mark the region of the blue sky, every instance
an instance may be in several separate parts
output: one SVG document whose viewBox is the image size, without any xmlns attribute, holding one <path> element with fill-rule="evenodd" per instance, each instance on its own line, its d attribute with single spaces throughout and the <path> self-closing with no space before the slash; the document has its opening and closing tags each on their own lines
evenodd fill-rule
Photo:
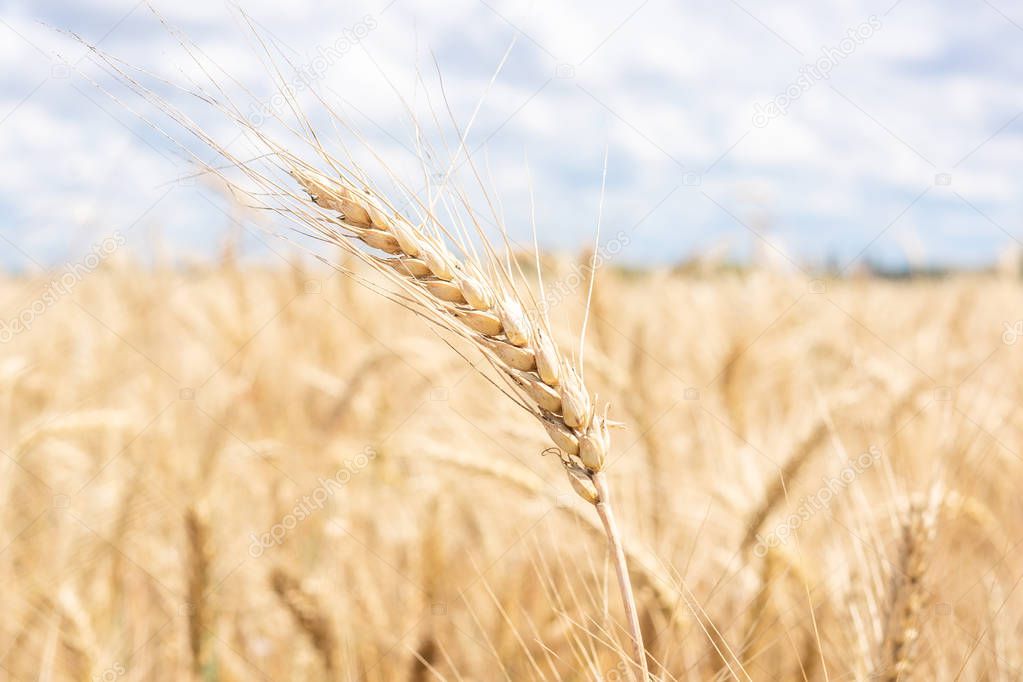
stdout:
<svg viewBox="0 0 1023 682">
<path fill-rule="evenodd" d="M 326 47 L 344 45 L 344 53 L 317 76 L 315 86 L 383 157 L 415 178 L 417 168 L 407 150 L 413 135 L 397 89 L 423 117 L 426 91 L 439 106 L 438 69 L 456 121 L 467 123 L 504 53 L 515 42 L 507 62 L 484 100 L 468 137 L 513 235 L 527 239 L 531 176 L 540 238 L 546 248 L 577 249 L 593 239 L 605 147 L 609 155 L 604 230 L 634 233 L 623 259 L 666 264 L 696 253 L 763 254 L 776 261 L 856 263 L 868 258 L 899 263 L 977 265 L 991 262 L 1023 240 L 1023 202 L 1018 183 L 1023 157 L 1023 8 L 1006 0 L 862 2 L 643 1 L 616 3 L 455 0 L 442 5 L 416 0 L 340 3 L 256 0 L 239 4 L 290 63 L 309 66 Z M 180 258 L 209 256 L 228 230 L 230 212 L 204 184 L 177 182 L 189 169 L 174 148 L 87 82 L 97 72 L 58 28 L 75 31 L 127 62 L 185 83 L 193 71 L 188 56 L 144 4 L 128 0 L 7 0 L 0 11 L 0 227 L 2 267 L 20 269 L 71 261 L 113 230 L 124 231 L 140 253 L 158 242 Z M 156 8 L 261 101 L 272 94 L 252 36 L 230 4 L 205 0 L 153 1 Z M 254 258 L 267 251 L 258 237 L 248 236 L 245 249 Z M 202 121 L 223 140 L 233 133 L 223 121 Z M 61 68 L 61 58 L 76 64 L 82 75 Z"/>
</svg>

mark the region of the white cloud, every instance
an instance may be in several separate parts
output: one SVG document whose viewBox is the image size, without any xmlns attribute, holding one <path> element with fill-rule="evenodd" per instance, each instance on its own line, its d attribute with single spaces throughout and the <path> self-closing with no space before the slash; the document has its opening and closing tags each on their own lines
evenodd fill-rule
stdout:
<svg viewBox="0 0 1023 682">
<path fill-rule="evenodd" d="M 766 102 L 800 77 L 800 68 L 836 45 L 871 11 L 851 0 L 825 4 L 790 1 L 763 6 L 752 3 L 526 3 L 456 0 L 439 9 L 427 0 L 336 2 L 248 0 L 242 3 L 282 65 L 308 66 L 368 16 L 375 25 L 316 78 L 316 86 L 382 155 L 416 184 L 415 163 L 394 139 L 409 145 L 412 131 L 396 88 L 429 128 L 432 124 L 421 77 L 452 142 L 433 61 L 439 62 L 448 102 L 461 126 L 467 122 L 510 41 L 517 43 L 474 123 L 470 148 L 486 141 L 493 181 L 506 199 L 507 220 L 524 221 L 525 152 L 528 148 L 539 212 L 551 228 L 540 237 L 560 246 L 587 240 L 593 223 L 579 217 L 595 207 L 604 145 L 611 145 L 608 218 L 623 224 L 646 212 L 684 178 L 676 160 L 696 174 L 715 164 L 700 188 L 685 187 L 654 214 L 642 230 L 670 239 L 631 251 L 668 259 L 735 229 L 735 222 L 700 194 L 705 191 L 722 203 L 737 202 L 750 186 L 760 187 L 775 220 L 800 237 L 787 239 L 794 253 L 816 253 L 834 247 L 855 252 L 942 172 L 953 173 L 953 188 L 1006 224 L 1023 208 L 1018 186 L 1023 148 L 1023 116 L 985 144 L 986 140 L 1023 108 L 1015 76 L 1023 61 L 1018 29 L 985 6 L 903 0 L 888 15 L 874 7 L 882 26 L 765 128 L 752 126 L 753 105 Z M 171 156 L 173 148 L 124 111 L 107 115 L 64 81 L 50 80 L 0 126 L 0 153 L 20 161 L 0 168 L 4 202 L 21 222 L 20 230 L 42 250 L 48 238 L 59 245 L 61 224 L 130 221 L 183 166 L 163 159 L 150 145 Z M 49 54 L 57 50 L 75 60 L 82 50 L 51 27 L 67 27 L 95 41 L 112 29 L 102 46 L 128 62 L 187 83 L 203 74 L 148 11 L 131 0 L 83 0 L 70 9 L 65 2 L 13 0 L 2 17 L 24 40 L 0 24 L 0 65 L 10 77 L 0 88 L 0 119 L 52 72 Z M 207 57 L 242 83 L 230 89 L 248 114 L 247 88 L 261 104 L 273 93 L 255 41 L 229 6 L 206 0 L 155 2 L 162 13 L 200 46 Z M 913 209 L 914 225 L 943 224 L 943 229 L 912 231 L 913 251 L 938 259 L 954 257 L 958 249 L 942 240 L 966 214 L 947 216 L 943 190 L 932 192 Z M 187 191 L 155 210 L 153 218 L 215 224 L 222 220 Z M 179 93 L 165 93 L 226 140 L 233 134 L 228 123 Z M 999 241 L 974 230 L 979 248 L 995 253 Z M 312 117 L 333 138 L 330 120 L 321 112 Z M 79 88 L 101 103 L 103 96 L 78 79 Z M 195 227 L 181 228 L 182 240 L 194 239 Z M 315 113 L 315 100 L 306 93 L 300 99 Z M 840 234 L 814 225 L 841 225 Z"/>
</svg>

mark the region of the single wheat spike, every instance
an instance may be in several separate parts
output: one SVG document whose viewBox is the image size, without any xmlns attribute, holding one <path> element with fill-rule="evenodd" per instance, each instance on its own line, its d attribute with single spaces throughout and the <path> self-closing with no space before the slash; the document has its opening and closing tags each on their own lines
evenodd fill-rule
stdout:
<svg viewBox="0 0 1023 682">
<path fill-rule="evenodd" d="M 880 665 L 876 678 L 890 682 L 904 682 L 912 678 L 914 646 L 919 637 L 920 617 L 926 597 L 923 582 L 928 565 L 930 552 L 936 534 L 937 520 L 942 502 L 940 492 L 935 488 L 929 501 L 912 501 L 901 526 L 901 536 L 898 556 L 894 566 L 889 587 L 886 618 L 879 655 Z"/>
<path fill-rule="evenodd" d="M 596 508 L 610 543 L 638 665 L 647 679 L 642 638 L 620 535 L 611 507 L 609 491 L 603 472 L 610 445 L 608 409 L 598 410 L 584 383 L 581 369 L 560 354 L 542 317 L 528 317 L 526 307 L 506 269 L 487 276 L 488 267 L 466 255 L 461 257 L 447 248 L 442 231 L 412 224 L 408 218 L 390 208 L 377 194 L 341 176 L 329 178 L 288 157 L 290 172 L 321 211 L 313 212 L 305 222 L 322 236 L 351 249 L 351 239 L 384 253 L 376 257 L 358 253 L 396 280 L 402 290 L 417 302 L 419 311 L 444 328 L 472 342 L 504 378 L 517 403 L 532 414 L 548 432 L 575 492 Z"/>
<path fill-rule="evenodd" d="M 292 615 L 301 630 L 308 636 L 319 655 L 329 678 L 333 677 L 338 668 L 338 645 L 330 619 L 311 594 L 304 590 L 298 580 L 281 568 L 276 568 L 271 575 L 271 585 L 280 600 Z"/>
<path fill-rule="evenodd" d="M 582 379 L 581 371 L 561 355 L 542 319 L 531 319 L 514 285 L 498 276 L 485 276 L 486 268 L 469 257 L 455 255 L 434 231 L 414 225 L 403 215 L 392 211 L 373 193 L 341 177 L 328 178 L 293 160 L 291 172 L 315 205 L 337 215 L 310 220 L 321 234 L 352 249 L 350 239 L 358 240 L 383 254 L 372 261 L 386 266 L 386 272 L 397 275 L 399 285 L 425 308 L 432 319 L 474 343 L 485 357 L 501 372 L 523 407 L 530 411 L 548 431 L 562 458 L 571 480 L 578 482 L 583 497 L 592 502 L 598 499 L 594 478 L 602 471 L 609 445 L 607 414 L 597 411 Z"/>
<path fill-rule="evenodd" d="M 785 501 L 787 489 L 798 478 L 834 428 L 829 419 L 819 418 L 791 452 L 778 474 L 766 488 L 760 503 L 748 517 L 746 524 L 746 531 L 740 546 L 743 552 L 747 552 L 756 544 L 758 535 L 769 517 Z M 848 396 L 833 409 L 842 411 L 853 402 L 855 396 Z M 915 389 L 911 389 L 911 394 L 915 396 Z"/>
<path fill-rule="evenodd" d="M 766 489 L 762 500 L 750 515 L 746 525 L 747 530 L 741 544 L 742 552 L 747 552 L 756 544 L 758 535 L 767 519 L 785 498 L 787 486 L 792 484 L 829 434 L 830 424 L 825 420 L 820 420 L 800 442 L 785 462 L 778 474 Z"/>
<path fill-rule="evenodd" d="M 210 583 L 210 574 L 211 554 L 208 525 L 194 507 L 188 507 L 185 516 L 185 526 L 188 549 L 187 580 L 189 641 L 192 660 L 193 673 L 198 680 L 202 678 L 204 669 L 208 663 L 207 631 L 210 626 L 210 615 L 207 594 Z"/>
</svg>

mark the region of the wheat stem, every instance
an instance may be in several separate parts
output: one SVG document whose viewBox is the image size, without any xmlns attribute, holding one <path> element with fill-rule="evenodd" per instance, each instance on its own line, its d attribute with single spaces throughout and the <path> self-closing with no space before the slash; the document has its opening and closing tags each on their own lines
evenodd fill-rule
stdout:
<svg viewBox="0 0 1023 682">
<path fill-rule="evenodd" d="M 188 544 L 188 575 L 187 579 L 188 591 L 188 632 L 194 678 L 201 679 L 209 662 L 209 649 L 206 632 L 210 626 L 210 615 L 207 595 L 210 579 L 210 564 L 209 527 L 195 507 L 188 507 L 185 516 L 185 522 Z"/>
<path fill-rule="evenodd" d="M 600 498 L 594 505 L 604 527 L 609 547 L 613 556 L 619 588 L 632 640 L 634 656 L 641 669 L 643 682 L 649 681 L 649 675 L 639 618 L 629 574 L 621 533 L 618 528 L 611 503 L 610 494 L 603 472 L 597 472 L 591 477 Z"/>
</svg>

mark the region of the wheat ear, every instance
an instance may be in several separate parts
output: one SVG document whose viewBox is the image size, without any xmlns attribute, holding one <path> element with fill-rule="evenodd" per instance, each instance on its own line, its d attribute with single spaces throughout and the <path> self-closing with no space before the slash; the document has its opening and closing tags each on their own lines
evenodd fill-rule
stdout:
<svg viewBox="0 0 1023 682">
<path fill-rule="evenodd" d="M 934 489 L 928 502 L 914 501 L 910 506 L 902 524 L 898 558 L 893 570 L 889 588 L 887 612 L 883 638 L 880 649 L 880 666 L 876 678 L 891 682 L 910 680 L 912 672 L 914 647 L 919 636 L 920 618 L 925 597 L 923 581 L 928 565 L 930 550 L 936 534 L 937 519 L 942 503 L 939 489 Z"/>
<path fill-rule="evenodd" d="M 418 227 L 388 206 L 371 190 L 342 177 L 328 178 L 290 158 L 290 174 L 299 182 L 313 203 L 329 215 L 309 216 L 303 221 L 321 236 L 351 249 L 353 239 L 385 255 L 375 256 L 356 250 L 360 257 L 392 277 L 428 319 L 472 342 L 504 379 L 511 395 L 543 425 L 552 440 L 575 492 L 597 509 L 611 552 L 637 663 L 648 680 L 645 652 L 621 534 L 613 512 L 610 491 L 603 471 L 610 446 L 608 411 L 599 412 L 583 382 L 582 371 L 560 353 L 542 316 L 529 316 L 509 271 L 478 263 L 467 254 L 460 258 L 446 247 L 441 228 Z"/>
<path fill-rule="evenodd" d="M 318 605 L 316 599 L 303 588 L 298 580 L 281 568 L 276 568 L 271 575 L 271 586 L 282 603 L 292 615 L 299 627 L 310 639 L 314 647 L 319 654 L 329 678 L 333 679 L 338 666 L 338 645 L 329 616 Z"/>
<path fill-rule="evenodd" d="M 746 524 L 747 530 L 741 544 L 742 551 L 746 554 L 756 543 L 760 532 L 772 512 L 785 500 L 787 488 L 802 471 L 819 447 L 826 439 L 830 431 L 830 424 L 825 420 L 820 420 L 815 425 L 797 446 L 782 467 L 778 474 L 767 487 L 760 503 L 750 515 Z"/>
</svg>

